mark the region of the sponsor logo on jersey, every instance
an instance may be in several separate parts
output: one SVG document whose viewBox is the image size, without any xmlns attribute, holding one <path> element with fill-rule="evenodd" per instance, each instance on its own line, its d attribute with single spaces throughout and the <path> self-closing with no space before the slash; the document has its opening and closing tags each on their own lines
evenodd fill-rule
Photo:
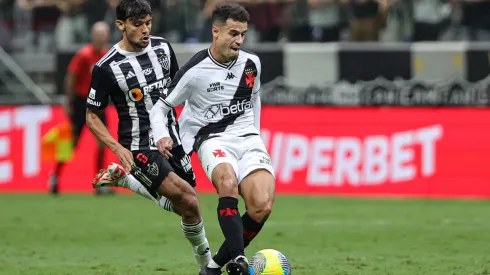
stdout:
<svg viewBox="0 0 490 275">
<path fill-rule="evenodd" d="M 229 73 L 228 73 L 225 80 L 228 80 L 236 78 L 236 76 L 231 72 Z"/>
<path fill-rule="evenodd" d="M 211 119 L 217 117 L 215 116 L 220 116 L 224 117 L 237 114 L 253 108 L 253 104 L 250 100 L 246 99 L 245 99 L 241 101 L 237 101 L 235 104 L 227 106 L 220 104 L 213 105 L 205 111 L 204 115 L 207 119 Z"/>
<path fill-rule="evenodd" d="M 212 92 L 224 90 L 224 86 L 219 82 L 215 82 L 210 84 L 209 83 L 209 88 L 207 88 L 207 93 Z"/>
<path fill-rule="evenodd" d="M 167 83 L 169 83 L 171 79 L 167 78 L 165 79 L 161 79 L 157 81 L 146 86 L 142 87 L 142 89 L 138 88 L 131 89 L 128 94 L 129 98 L 134 102 L 138 102 L 144 98 L 144 96 L 148 96 L 151 92 L 158 89 L 158 90 L 162 92 L 166 90 Z"/>
<path fill-rule="evenodd" d="M 89 98 L 87 98 L 87 102 L 91 105 L 98 107 L 102 106 L 101 105 L 101 102 L 95 101 Z"/>
</svg>

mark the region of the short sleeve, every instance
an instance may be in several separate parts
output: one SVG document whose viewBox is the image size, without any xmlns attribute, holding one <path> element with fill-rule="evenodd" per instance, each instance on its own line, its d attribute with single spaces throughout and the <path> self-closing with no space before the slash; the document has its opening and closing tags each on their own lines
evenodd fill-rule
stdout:
<svg viewBox="0 0 490 275">
<path fill-rule="evenodd" d="M 168 45 L 170 52 L 171 59 L 170 78 L 173 79 L 178 71 L 179 71 L 179 67 L 177 59 L 172 47 L 171 46 L 169 42 Z"/>
<path fill-rule="evenodd" d="M 261 66 L 261 62 L 259 58 L 257 56 L 256 64 L 257 74 L 255 77 L 255 79 L 253 89 L 253 94 L 255 94 L 259 92 L 261 85 L 261 70 L 262 70 Z"/>
<path fill-rule="evenodd" d="M 161 95 L 161 100 L 170 107 L 174 107 L 179 105 L 186 101 L 190 96 L 192 89 L 192 83 L 194 78 L 193 71 L 186 71 L 185 68 L 181 68 L 176 74 L 172 80 L 168 88 L 165 90 L 164 95 Z"/>
<path fill-rule="evenodd" d="M 92 76 L 90 88 L 86 102 L 87 108 L 92 109 L 103 109 L 108 106 L 109 101 L 109 97 L 111 93 L 115 90 L 117 86 L 114 82 L 112 75 L 106 70 L 98 66 L 94 66 L 92 73 Z"/>
</svg>

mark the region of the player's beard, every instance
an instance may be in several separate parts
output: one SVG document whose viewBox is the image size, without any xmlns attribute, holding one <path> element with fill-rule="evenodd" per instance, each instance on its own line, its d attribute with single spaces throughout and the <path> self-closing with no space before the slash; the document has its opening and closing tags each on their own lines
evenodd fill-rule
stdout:
<svg viewBox="0 0 490 275">
<path fill-rule="evenodd" d="M 128 39 L 129 43 L 134 47 L 136 48 L 143 49 L 147 47 L 149 43 L 145 43 L 141 40 L 133 41 L 135 40 Z"/>
</svg>

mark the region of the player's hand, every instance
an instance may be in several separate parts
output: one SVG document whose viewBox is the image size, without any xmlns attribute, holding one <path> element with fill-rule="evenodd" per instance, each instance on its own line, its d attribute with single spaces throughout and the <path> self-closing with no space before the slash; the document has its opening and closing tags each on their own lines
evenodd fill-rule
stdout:
<svg viewBox="0 0 490 275">
<path fill-rule="evenodd" d="M 160 153 L 167 159 L 168 159 L 173 156 L 172 155 L 170 152 L 172 148 L 173 144 L 173 142 L 172 138 L 168 137 L 164 137 L 157 142 L 157 147 Z"/>
<path fill-rule="evenodd" d="M 131 168 L 134 163 L 132 152 L 122 146 L 121 146 L 116 149 L 114 153 L 116 154 L 121 164 L 129 174 L 130 170 L 131 172 Z"/>
</svg>

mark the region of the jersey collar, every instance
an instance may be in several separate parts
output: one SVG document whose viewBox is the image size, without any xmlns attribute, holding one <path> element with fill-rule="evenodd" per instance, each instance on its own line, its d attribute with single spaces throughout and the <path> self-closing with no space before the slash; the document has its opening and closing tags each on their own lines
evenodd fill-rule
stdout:
<svg viewBox="0 0 490 275">
<path fill-rule="evenodd" d="M 237 56 L 234 60 L 230 62 L 225 64 L 221 63 L 214 59 L 214 58 L 211 53 L 210 48 L 208 48 L 208 55 L 211 60 L 214 63 L 218 66 L 227 69 L 231 69 L 237 61 L 239 57 L 239 53 Z"/>
</svg>

